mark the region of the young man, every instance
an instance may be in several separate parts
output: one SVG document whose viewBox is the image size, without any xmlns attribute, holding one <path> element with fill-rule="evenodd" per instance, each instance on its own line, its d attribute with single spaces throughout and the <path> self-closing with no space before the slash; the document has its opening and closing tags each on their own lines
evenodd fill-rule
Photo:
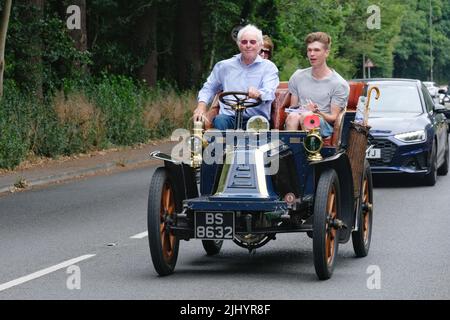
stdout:
<svg viewBox="0 0 450 320">
<path fill-rule="evenodd" d="M 349 86 L 346 80 L 341 77 L 337 72 L 327 66 L 327 58 L 330 52 L 331 40 L 330 36 L 323 32 L 317 32 L 309 34 L 304 40 L 307 46 L 307 54 L 311 67 L 306 69 L 298 70 L 292 75 L 289 81 L 288 87 L 291 94 L 291 107 L 300 105 L 306 109 L 306 112 L 290 113 L 286 120 L 286 130 L 298 130 L 303 122 L 304 117 L 313 113 L 320 115 L 320 127 L 322 136 L 327 137 L 331 135 L 333 131 L 333 124 L 342 109 L 346 107 L 349 94 Z"/>
<path fill-rule="evenodd" d="M 275 91 L 279 84 L 278 71 L 277 67 L 269 60 L 263 59 L 259 56 L 260 51 L 263 44 L 263 38 L 261 30 L 252 25 L 247 25 L 239 31 L 237 38 L 237 44 L 241 53 L 229 59 L 218 62 L 200 91 L 198 95 L 198 104 L 193 116 L 194 121 L 202 121 L 204 114 L 207 110 L 207 106 L 218 92 L 223 91 L 238 91 L 247 92 L 249 97 L 254 99 L 261 98 L 263 102 L 258 106 L 247 109 L 244 114 L 244 124 L 252 115 L 262 115 L 269 120 L 270 118 L 271 102 L 275 99 Z M 235 121 L 235 112 L 221 103 L 219 113 L 214 120 L 214 127 L 220 130 L 233 129 Z"/>
</svg>

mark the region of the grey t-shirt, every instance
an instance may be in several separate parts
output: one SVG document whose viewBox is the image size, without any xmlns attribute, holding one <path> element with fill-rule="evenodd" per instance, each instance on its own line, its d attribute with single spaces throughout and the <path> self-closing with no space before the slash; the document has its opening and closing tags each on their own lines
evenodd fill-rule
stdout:
<svg viewBox="0 0 450 320">
<path fill-rule="evenodd" d="M 326 113 L 331 113 L 331 104 L 336 105 L 342 108 L 345 108 L 347 104 L 350 88 L 346 80 L 339 75 L 336 71 L 332 69 L 332 75 L 320 80 L 316 79 L 312 76 L 312 67 L 309 68 L 297 70 L 290 78 L 288 86 L 289 92 L 299 98 L 299 103 L 303 103 L 310 99 L 311 101 L 319 106 L 319 110 Z"/>
</svg>

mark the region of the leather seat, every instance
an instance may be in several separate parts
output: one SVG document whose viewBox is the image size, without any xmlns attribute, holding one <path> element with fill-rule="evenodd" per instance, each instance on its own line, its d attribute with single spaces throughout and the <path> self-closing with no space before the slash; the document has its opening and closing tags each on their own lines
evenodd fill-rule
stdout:
<svg viewBox="0 0 450 320">
<path fill-rule="evenodd" d="M 340 142 L 343 128 L 343 122 L 346 112 L 356 112 L 358 101 L 360 96 L 365 94 L 366 87 L 367 87 L 365 83 L 361 82 L 349 82 L 350 91 L 349 92 L 349 97 L 346 108 L 341 111 L 335 121 L 332 136 L 324 139 L 324 146 L 332 146 L 336 147 L 340 145 L 341 141 Z"/>
<path fill-rule="evenodd" d="M 290 107 L 290 103 L 291 95 L 288 90 L 288 82 L 280 82 L 280 83 L 275 93 L 275 99 L 272 103 L 271 110 L 271 128 L 273 129 L 284 130 L 284 125 L 287 115 L 284 108 Z"/>
<path fill-rule="evenodd" d="M 213 120 L 219 113 L 220 108 L 219 103 L 219 94 L 216 94 L 216 95 L 213 100 L 209 109 L 206 113 L 205 116 L 206 118 L 204 122 L 204 129 L 207 130 L 213 128 Z"/>
<path fill-rule="evenodd" d="M 349 82 L 350 89 L 347 107 L 340 112 L 334 124 L 333 135 L 324 140 L 324 145 L 335 146 L 339 146 L 342 129 L 343 120 L 346 112 L 355 112 L 357 107 L 358 101 L 360 96 L 365 94 L 368 86 L 362 82 Z M 274 129 L 283 130 L 285 121 L 287 116 L 285 109 L 290 106 L 290 101 L 291 95 L 288 90 L 288 82 L 280 82 L 275 94 L 275 99 L 272 104 L 271 111 L 271 128 Z M 205 130 L 213 128 L 213 119 L 219 112 L 219 104 L 218 95 L 216 95 L 211 105 L 210 109 L 206 112 Z"/>
</svg>

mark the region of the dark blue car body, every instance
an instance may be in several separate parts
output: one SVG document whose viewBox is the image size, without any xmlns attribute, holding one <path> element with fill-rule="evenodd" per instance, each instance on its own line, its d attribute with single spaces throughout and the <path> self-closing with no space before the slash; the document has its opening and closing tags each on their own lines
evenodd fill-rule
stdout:
<svg viewBox="0 0 450 320">
<path fill-rule="evenodd" d="M 389 101 L 396 101 L 390 105 L 385 105 L 378 110 L 375 101 L 371 106 L 369 118 L 370 132 L 369 141 L 373 149 L 382 150 L 378 158 L 368 158 L 373 174 L 389 174 L 394 173 L 415 174 L 423 177 L 426 185 L 435 185 L 437 174 L 445 175 L 448 170 L 449 153 L 448 136 L 448 126 L 444 112 L 444 106 L 434 103 L 427 89 L 420 80 L 398 79 L 364 79 L 371 86 L 379 86 L 382 98 Z M 398 136 L 421 131 L 425 133 L 422 138 L 411 141 L 402 141 Z M 398 94 L 407 86 L 412 94 L 406 97 Z M 417 95 L 414 91 L 413 87 L 417 89 Z"/>
</svg>

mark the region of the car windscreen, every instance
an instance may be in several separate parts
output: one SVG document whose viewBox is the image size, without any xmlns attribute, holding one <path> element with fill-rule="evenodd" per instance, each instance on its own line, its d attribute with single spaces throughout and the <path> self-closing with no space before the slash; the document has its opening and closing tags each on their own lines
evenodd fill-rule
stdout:
<svg viewBox="0 0 450 320">
<path fill-rule="evenodd" d="M 376 95 L 373 91 L 371 95 L 370 108 L 371 112 L 388 112 L 419 113 L 423 112 L 422 106 L 418 90 L 415 85 L 397 85 L 371 84 L 370 86 L 376 85 L 380 90 L 380 96 L 378 100 L 374 99 Z"/>
</svg>

